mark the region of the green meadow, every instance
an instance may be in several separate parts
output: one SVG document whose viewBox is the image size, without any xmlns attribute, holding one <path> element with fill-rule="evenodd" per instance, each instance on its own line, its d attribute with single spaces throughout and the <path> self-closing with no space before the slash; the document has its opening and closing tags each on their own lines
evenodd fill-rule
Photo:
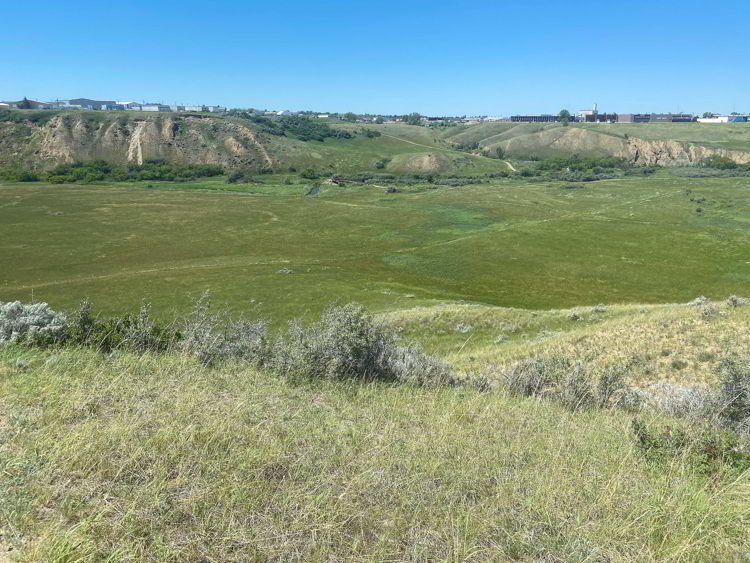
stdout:
<svg viewBox="0 0 750 563">
<path fill-rule="evenodd" d="M 748 257 L 750 192 L 745 178 L 690 179 L 655 176 L 626 178 L 570 185 L 558 182 L 536 183 L 506 179 L 459 187 L 415 185 L 396 193 L 387 193 L 383 186 L 323 187 L 319 196 L 304 196 L 310 185 L 273 183 L 230 186 L 219 180 L 190 184 L 75 185 L 13 184 L 0 186 L 0 300 L 46 301 L 58 308 L 69 308 L 86 296 L 104 311 L 115 313 L 136 308 L 145 298 L 160 312 L 180 312 L 189 307 L 191 298 L 209 290 L 217 301 L 236 310 L 270 316 L 277 320 L 316 313 L 331 300 L 357 300 L 379 312 L 457 301 L 531 309 L 548 309 L 611 303 L 652 303 L 685 302 L 701 294 L 715 298 L 744 293 L 750 281 L 750 261 Z"/>
</svg>

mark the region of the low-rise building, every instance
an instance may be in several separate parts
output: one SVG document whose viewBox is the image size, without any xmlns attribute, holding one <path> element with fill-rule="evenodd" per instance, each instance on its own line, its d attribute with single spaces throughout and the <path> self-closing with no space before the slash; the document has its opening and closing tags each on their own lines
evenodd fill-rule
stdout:
<svg viewBox="0 0 750 563">
<path fill-rule="evenodd" d="M 675 114 L 671 113 L 642 113 L 638 114 L 617 114 L 617 122 L 622 123 L 664 123 L 687 122 L 692 122 L 695 117 L 691 114 L 687 114 L 679 113 Z"/>
<path fill-rule="evenodd" d="M 35 100 L 27 99 L 22 100 L 14 101 L 4 101 L 3 103 L 8 105 L 9 109 L 25 109 L 19 106 L 29 106 L 25 108 L 26 109 L 53 109 L 53 102 L 46 102 Z"/>
<path fill-rule="evenodd" d="M 559 115 L 545 114 L 540 115 L 515 115 L 510 118 L 511 122 L 533 123 L 546 122 L 556 122 L 560 120 Z"/>
<path fill-rule="evenodd" d="M 170 106 L 161 104 L 147 104 L 141 106 L 141 111 L 152 112 L 170 112 Z"/>
<path fill-rule="evenodd" d="M 701 123 L 748 123 L 750 120 L 750 115 L 720 115 L 707 118 L 698 118 L 697 121 Z"/>
<path fill-rule="evenodd" d="M 79 106 L 84 109 L 93 110 L 97 110 L 113 108 L 118 102 L 114 100 L 97 100 L 82 98 L 68 100 L 68 105 L 75 106 Z"/>
</svg>

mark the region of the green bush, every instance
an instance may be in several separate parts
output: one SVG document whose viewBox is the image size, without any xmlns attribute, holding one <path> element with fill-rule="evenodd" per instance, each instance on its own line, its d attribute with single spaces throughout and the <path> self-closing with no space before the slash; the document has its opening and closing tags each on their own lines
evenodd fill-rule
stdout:
<svg viewBox="0 0 750 563">
<path fill-rule="evenodd" d="M 36 182 L 40 180 L 39 174 L 13 166 L 0 168 L 0 180 L 15 182 Z"/>
<path fill-rule="evenodd" d="M 741 440 L 737 434 L 708 425 L 694 425 L 686 424 L 680 425 L 655 422 L 649 426 L 639 418 L 634 418 L 631 425 L 637 447 L 647 461 L 658 463 L 670 463 L 677 457 L 687 458 L 700 473 L 719 476 L 728 470 L 742 472 L 750 469 L 750 452 L 745 442 Z"/>
<path fill-rule="evenodd" d="M 180 334 L 171 327 L 156 322 L 152 319 L 150 305 L 144 304 L 137 315 L 111 316 L 96 316 L 90 302 L 86 299 L 68 318 L 66 344 L 92 347 L 104 352 L 109 352 L 119 349 L 125 349 L 142 352 L 147 351 L 165 351 L 180 339 Z"/>
<path fill-rule="evenodd" d="M 261 126 L 262 131 L 271 135 L 292 137 L 304 141 L 323 141 L 328 138 L 348 139 L 352 137 L 351 133 L 333 128 L 321 120 L 298 116 L 264 117 L 251 112 L 243 111 L 232 111 L 230 115 L 251 121 L 256 124 Z"/>
<path fill-rule="evenodd" d="M 173 181 L 184 181 L 217 176 L 225 173 L 221 166 L 209 164 L 190 164 L 170 163 L 162 159 L 147 160 L 141 165 L 130 163 L 125 168 L 114 165 L 102 160 L 61 164 L 42 175 L 41 179 L 46 182 L 58 184 L 69 183 L 88 183 L 106 181 L 152 181 L 156 180 Z"/>
<path fill-rule="evenodd" d="M 309 179 L 313 180 L 319 178 L 319 175 L 317 171 L 316 171 L 312 168 L 307 168 L 300 173 L 300 176 L 305 179 Z"/>
</svg>

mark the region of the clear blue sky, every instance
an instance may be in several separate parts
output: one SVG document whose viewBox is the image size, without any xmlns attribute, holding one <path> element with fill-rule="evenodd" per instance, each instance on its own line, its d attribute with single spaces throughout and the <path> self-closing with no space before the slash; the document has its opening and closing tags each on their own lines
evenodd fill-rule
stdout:
<svg viewBox="0 0 750 563">
<path fill-rule="evenodd" d="M 205 1 L 37 2 L 10 2 L 3 4 L 0 40 L 0 99 L 64 99 L 76 97 L 210 104 L 267 109 L 304 109 L 357 112 L 491 115 L 583 109 L 597 102 L 601 111 L 750 112 L 750 3 L 746 0 L 554 1 L 550 0 L 478 1 L 321 1 L 277 0 L 270 2 L 231 0 Z"/>
</svg>

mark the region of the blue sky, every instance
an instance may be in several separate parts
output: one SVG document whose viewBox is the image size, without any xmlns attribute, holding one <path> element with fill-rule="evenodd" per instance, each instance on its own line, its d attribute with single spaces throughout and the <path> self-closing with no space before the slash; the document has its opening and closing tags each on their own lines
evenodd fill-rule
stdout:
<svg viewBox="0 0 750 563">
<path fill-rule="evenodd" d="M 66 3 L 38 1 L 31 6 L 18 1 L 4 4 L 0 51 L 0 99 L 60 99 L 83 97 L 171 103 L 197 103 L 275 109 L 401 113 L 492 115 L 584 109 L 597 102 L 601 111 L 750 112 L 749 32 L 750 2 L 739 0 L 706 2 L 691 0 L 574 1 L 562 2 L 539 0 L 481 2 L 386 0 L 378 2 L 277 0 L 273 2 L 226 0 L 215 1 Z"/>
</svg>

